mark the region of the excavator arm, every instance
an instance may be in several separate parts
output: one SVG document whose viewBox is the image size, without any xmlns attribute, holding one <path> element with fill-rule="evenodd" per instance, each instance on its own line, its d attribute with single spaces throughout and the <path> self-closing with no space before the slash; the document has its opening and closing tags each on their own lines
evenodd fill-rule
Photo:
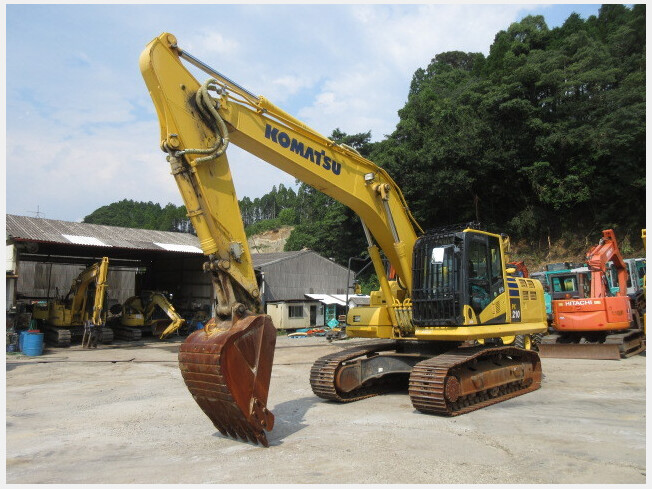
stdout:
<svg viewBox="0 0 652 489">
<path fill-rule="evenodd" d="M 597 245 L 589 250 L 586 256 L 586 261 L 591 273 L 591 297 L 605 297 L 608 289 L 606 282 L 607 263 L 611 260 L 617 272 L 619 290 L 617 296 L 623 296 L 627 294 L 627 265 L 619 249 L 614 231 L 610 229 L 603 231 L 602 237 Z"/>
<path fill-rule="evenodd" d="M 160 339 L 163 339 L 177 330 L 186 322 L 176 311 L 172 304 L 167 300 L 163 294 L 159 293 L 153 293 L 150 298 L 150 301 L 145 310 L 145 318 L 151 318 L 155 309 L 158 307 L 170 318 L 172 322 L 167 327 L 160 335 Z"/>
<path fill-rule="evenodd" d="M 108 270 L 108 265 L 109 261 L 107 257 L 103 257 L 99 265 L 99 269 L 97 274 L 95 288 L 95 294 L 93 302 L 93 310 L 90 321 L 95 325 L 102 325 L 104 321 L 104 305 L 106 293 Z"/>
<path fill-rule="evenodd" d="M 81 324 L 85 318 L 86 306 L 88 299 L 87 291 L 91 283 L 95 282 L 95 287 L 94 296 L 92 300 L 93 308 L 89 319 L 96 325 L 101 324 L 104 305 L 104 301 L 109 262 L 108 257 L 103 257 L 101 261 L 93 264 L 81 272 L 74 281 L 68 294 L 71 301 L 70 311 L 72 324 Z"/>
</svg>

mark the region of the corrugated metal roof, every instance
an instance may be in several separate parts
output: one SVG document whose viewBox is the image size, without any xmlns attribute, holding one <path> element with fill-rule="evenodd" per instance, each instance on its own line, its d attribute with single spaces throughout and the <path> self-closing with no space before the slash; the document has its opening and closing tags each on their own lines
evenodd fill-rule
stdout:
<svg viewBox="0 0 652 489">
<path fill-rule="evenodd" d="M 298 251 L 263 253 L 251 253 L 254 266 L 257 267 L 271 265 L 280 262 L 298 257 L 305 254 L 311 254 L 327 262 L 329 266 L 333 265 L 347 271 L 347 268 L 336 263 L 335 261 L 325 257 L 314 251 L 309 249 L 304 249 L 299 251 Z"/>
<path fill-rule="evenodd" d="M 195 246 L 191 245 L 183 244 L 179 244 L 161 243 L 155 242 L 154 244 L 168 251 L 175 251 L 197 253 L 204 253 L 201 249 Z"/>
<path fill-rule="evenodd" d="M 56 243 L 69 245 L 73 244 L 85 246 L 101 246 L 121 248 L 191 253 L 202 254 L 198 237 L 188 233 L 169 232 L 65 221 L 6 214 L 6 236 L 19 240 Z M 298 251 L 267 253 L 251 253 L 254 268 L 273 264 L 301 256 L 305 254 L 312 254 L 323 260 L 327 260 L 331 265 L 346 269 L 311 250 L 306 249 Z"/>
<path fill-rule="evenodd" d="M 298 251 L 283 252 L 263 253 L 251 253 L 253 263 L 255 267 L 268 265 L 285 260 L 296 257 L 305 253 L 316 253 L 310 250 L 305 249 Z"/>
<path fill-rule="evenodd" d="M 161 251 L 166 249 L 183 252 L 194 253 L 201 253 L 198 238 L 192 234 L 120 227 L 55 220 L 6 214 L 6 230 L 7 236 L 18 240 L 84 245 L 107 246 L 119 248 L 156 250 Z"/>
</svg>

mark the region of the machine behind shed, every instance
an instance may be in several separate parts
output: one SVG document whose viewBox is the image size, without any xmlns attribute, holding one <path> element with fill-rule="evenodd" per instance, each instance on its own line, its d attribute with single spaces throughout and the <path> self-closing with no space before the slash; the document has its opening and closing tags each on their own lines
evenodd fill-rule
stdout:
<svg viewBox="0 0 652 489">
<path fill-rule="evenodd" d="M 33 317 L 45 331 L 45 339 L 48 343 L 62 347 L 69 346 L 75 340 L 81 339 L 83 346 L 88 347 L 95 347 L 99 342 L 107 344 L 113 342 L 113 334 L 111 328 L 105 327 L 106 317 L 105 302 L 109 261 L 108 257 L 103 257 L 100 261 L 92 264 L 86 268 L 74 279 L 69 291 L 65 296 L 48 300 L 44 307 L 34 307 Z"/>
</svg>

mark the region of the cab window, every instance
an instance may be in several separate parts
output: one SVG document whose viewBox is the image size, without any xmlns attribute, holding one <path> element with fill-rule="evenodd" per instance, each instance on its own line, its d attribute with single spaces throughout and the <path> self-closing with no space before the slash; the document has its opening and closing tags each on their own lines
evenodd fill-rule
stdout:
<svg viewBox="0 0 652 489">
<path fill-rule="evenodd" d="M 500 244 L 497 238 L 489 237 L 489 248 L 491 267 L 491 293 L 493 298 L 494 298 L 504 291 L 503 270 L 500 249 Z"/>
</svg>

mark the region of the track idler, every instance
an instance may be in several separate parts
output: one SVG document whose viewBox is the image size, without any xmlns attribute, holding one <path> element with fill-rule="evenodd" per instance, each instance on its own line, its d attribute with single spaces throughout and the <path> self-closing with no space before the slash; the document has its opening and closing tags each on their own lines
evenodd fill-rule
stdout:
<svg viewBox="0 0 652 489">
<path fill-rule="evenodd" d="M 245 440 L 269 446 L 265 433 L 273 428 L 275 416 L 266 408 L 276 339 L 276 330 L 269 315 L 245 315 L 234 321 L 221 321 L 213 318 L 201 329 L 191 334 L 180 347 L 179 364 L 185 383 L 196 401 L 222 435 Z"/>
</svg>

